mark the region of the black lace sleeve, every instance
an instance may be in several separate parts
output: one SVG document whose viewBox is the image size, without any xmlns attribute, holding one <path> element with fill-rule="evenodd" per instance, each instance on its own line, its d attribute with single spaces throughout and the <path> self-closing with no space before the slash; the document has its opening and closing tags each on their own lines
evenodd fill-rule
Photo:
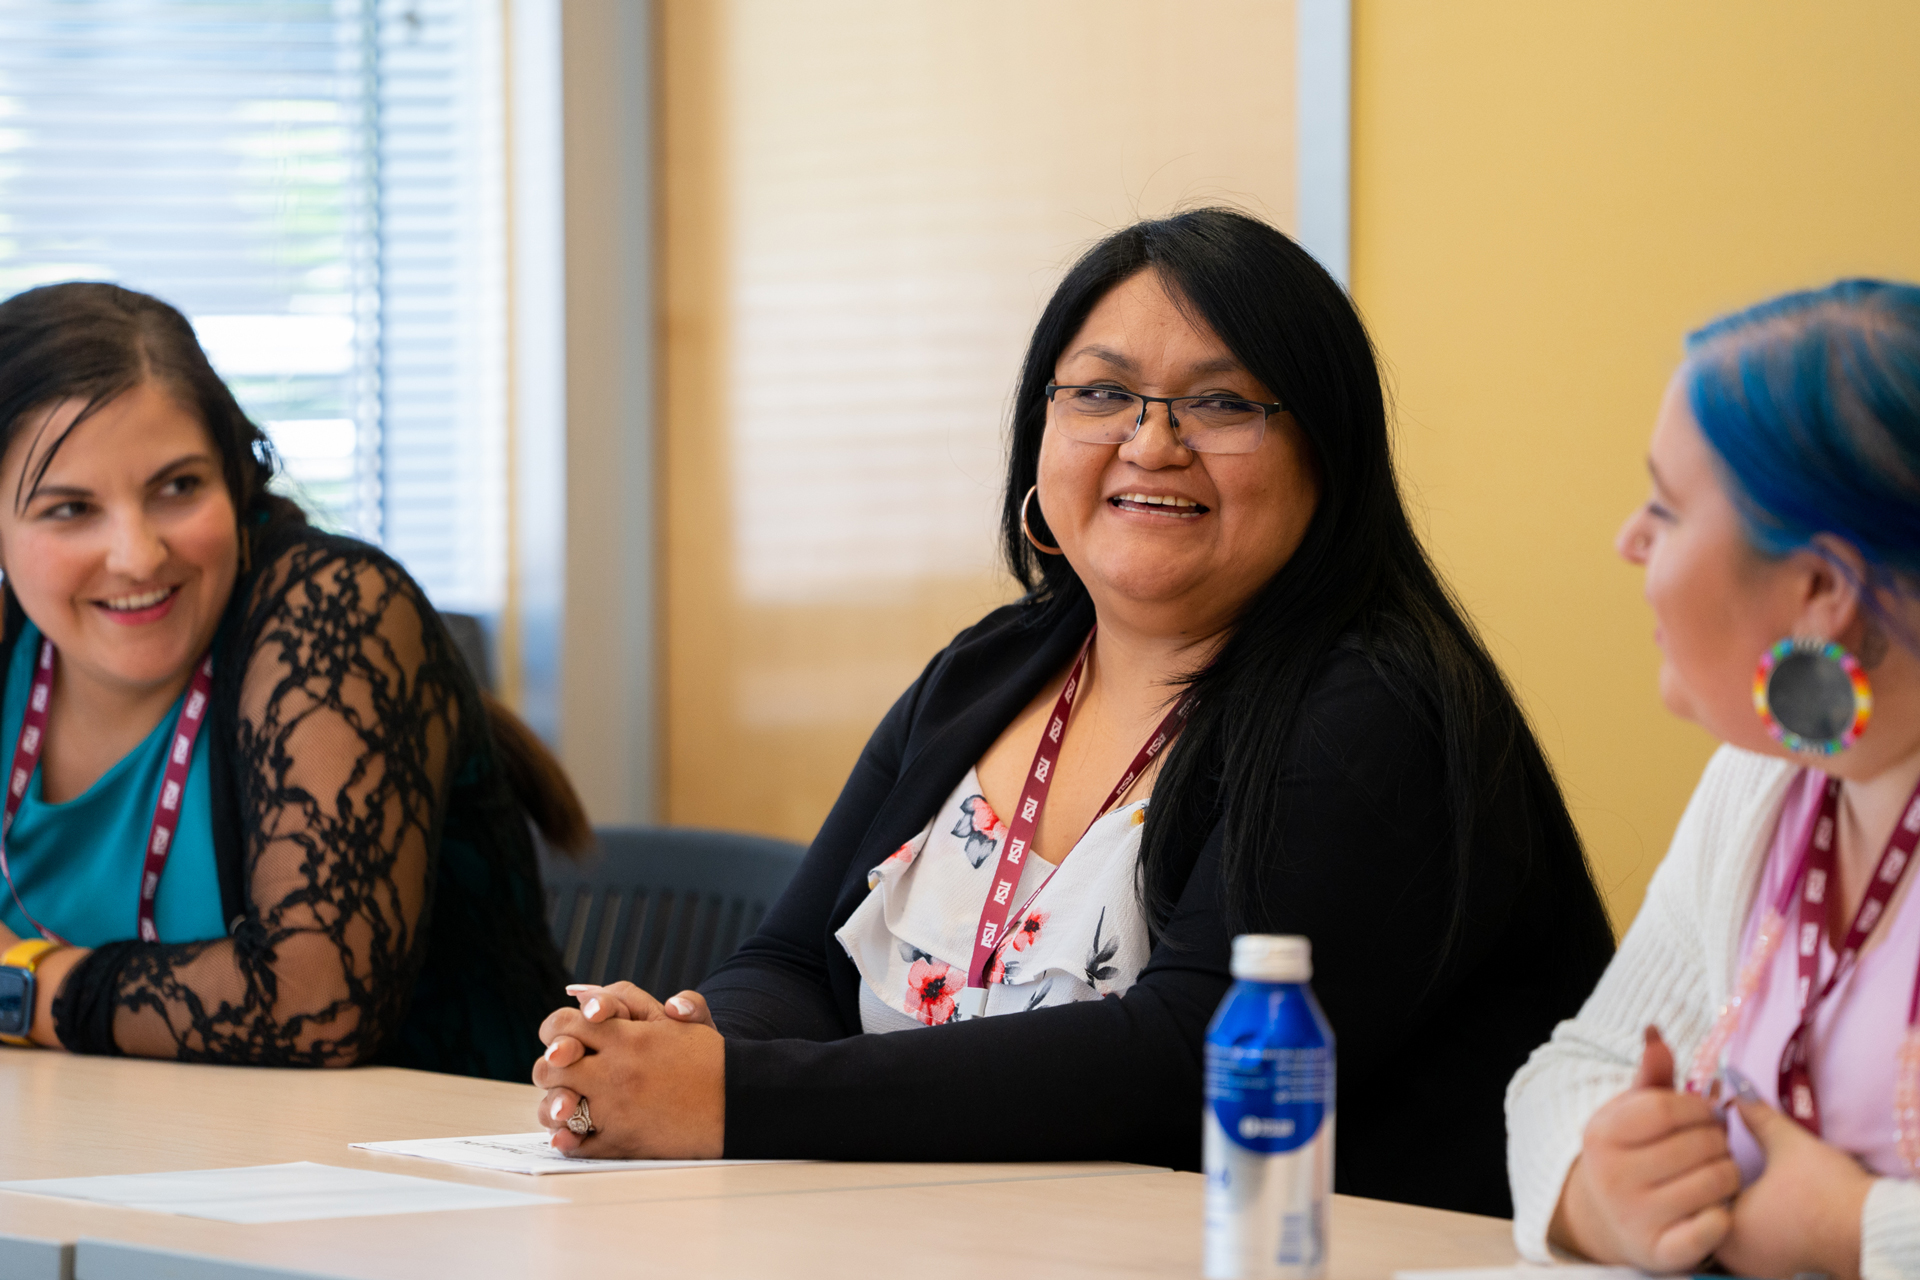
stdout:
<svg viewBox="0 0 1920 1280">
<path fill-rule="evenodd" d="M 55 1025 L 69 1048 L 228 1063 L 325 1066 L 371 1061 L 400 1024 L 422 957 L 432 869 L 461 729 L 461 676 L 417 587 L 384 556 L 345 553 L 331 540 L 296 544 L 252 580 L 239 661 L 231 754 L 242 838 L 241 915 L 224 940 L 179 945 L 122 943 L 101 948 L 78 967 L 63 991 Z M 105 1031 L 111 1044 L 87 1044 Z"/>
</svg>

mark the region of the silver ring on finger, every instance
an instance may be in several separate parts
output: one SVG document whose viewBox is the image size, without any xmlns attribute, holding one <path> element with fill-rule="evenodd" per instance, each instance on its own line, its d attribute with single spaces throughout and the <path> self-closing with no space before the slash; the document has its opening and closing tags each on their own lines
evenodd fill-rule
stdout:
<svg viewBox="0 0 1920 1280">
<path fill-rule="evenodd" d="M 591 1117 L 586 1096 L 580 1096 L 573 1112 L 566 1120 L 566 1128 L 577 1137 L 584 1138 L 598 1132 Z"/>
</svg>

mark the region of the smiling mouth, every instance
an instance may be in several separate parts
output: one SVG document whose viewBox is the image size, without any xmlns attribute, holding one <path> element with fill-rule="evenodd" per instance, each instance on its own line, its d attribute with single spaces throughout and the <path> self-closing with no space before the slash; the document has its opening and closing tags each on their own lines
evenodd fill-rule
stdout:
<svg viewBox="0 0 1920 1280">
<path fill-rule="evenodd" d="M 131 614 L 150 610 L 168 601 L 179 589 L 178 585 L 158 588 L 144 592 L 108 598 L 93 602 L 99 607 L 111 613 L 122 614 Z"/>
<path fill-rule="evenodd" d="M 1143 513 L 1163 518 L 1192 520 L 1207 513 L 1210 508 L 1191 499 L 1170 495 L 1150 495 L 1138 493 L 1123 493 L 1108 499 L 1109 504 L 1119 510 Z"/>
</svg>

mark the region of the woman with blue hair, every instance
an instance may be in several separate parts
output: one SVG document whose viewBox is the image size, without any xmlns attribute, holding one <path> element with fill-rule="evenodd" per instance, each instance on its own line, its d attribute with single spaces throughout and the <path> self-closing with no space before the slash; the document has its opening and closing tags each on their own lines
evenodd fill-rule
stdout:
<svg viewBox="0 0 1920 1280">
<path fill-rule="evenodd" d="M 1721 739 L 1622 947 L 1578 1017 L 1561 1025 L 1514 1078 L 1508 1093 L 1509 1162 L 1520 1251 L 1538 1261 L 1566 1253 L 1658 1271 L 1698 1270 L 1710 1256 L 1738 1275 L 1920 1276 L 1920 895 L 1909 891 L 1920 828 L 1920 287 L 1859 279 L 1775 299 L 1695 332 L 1661 406 L 1649 453 L 1653 497 L 1627 520 L 1617 539 L 1621 556 L 1642 568 L 1664 658 L 1659 684 L 1665 705 Z"/>
</svg>

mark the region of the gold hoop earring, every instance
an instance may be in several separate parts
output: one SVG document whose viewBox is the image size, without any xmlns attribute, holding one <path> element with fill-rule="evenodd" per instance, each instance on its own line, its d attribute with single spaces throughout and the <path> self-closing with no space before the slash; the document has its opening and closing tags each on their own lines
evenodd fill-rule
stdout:
<svg viewBox="0 0 1920 1280">
<path fill-rule="evenodd" d="M 1037 484 L 1031 487 L 1023 499 L 1020 511 L 1020 522 L 1023 533 L 1027 539 L 1037 550 L 1048 555 L 1062 555 L 1063 553 L 1058 546 L 1050 546 L 1041 542 L 1032 532 L 1028 520 L 1028 506 L 1037 491 Z"/>
</svg>

